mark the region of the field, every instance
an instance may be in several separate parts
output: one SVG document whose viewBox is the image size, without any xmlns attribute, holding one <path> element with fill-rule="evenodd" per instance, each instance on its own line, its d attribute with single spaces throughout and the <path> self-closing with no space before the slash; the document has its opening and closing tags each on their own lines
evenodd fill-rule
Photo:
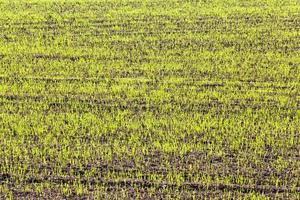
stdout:
<svg viewBox="0 0 300 200">
<path fill-rule="evenodd" d="M 187 1 L 179 0 L 13 0 L 0 0 L 0 199 L 276 199 L 300 199 L 300 2 L 296 0 L 230 0 L 226 1 L 216 0 Z"/>
</svg>

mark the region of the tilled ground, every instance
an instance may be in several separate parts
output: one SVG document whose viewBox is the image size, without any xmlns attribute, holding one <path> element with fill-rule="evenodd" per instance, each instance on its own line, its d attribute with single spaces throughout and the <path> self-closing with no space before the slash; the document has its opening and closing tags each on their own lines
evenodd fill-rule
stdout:
<svg viewBox="0 0 300 200">
<path fill-rule="evenodd" d="M 299 49 L 300 7 L 296 1 L 212 1 L 121 1 L 117 0 L 109 1 L 21 1 L 8 2 L 0 1 L 0 199 L 203 199 L 208 198 L 218 199 L 257 198 L 300 199 L 300 134 L 300 93 Z"/>
</svg>

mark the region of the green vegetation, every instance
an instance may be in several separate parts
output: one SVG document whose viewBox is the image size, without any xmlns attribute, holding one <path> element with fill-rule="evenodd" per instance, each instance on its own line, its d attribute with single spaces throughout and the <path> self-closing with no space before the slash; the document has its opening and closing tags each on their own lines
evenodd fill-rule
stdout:
<svg viewBox="0 0 300 200">
<path fill-rule="evenodd" d="M 0 0 L 0 199 L 50 199 L 130 199 L 180 199 L 267 199 L 271 198 L 300 199 L 300 5 L 298 0 L 231 0 L 227 1 L 215 0 L 190 1 L 176 0 L 113 0 L 106 1 L 78 0 L 27 0 L 16 1 Z"/>
</svg>

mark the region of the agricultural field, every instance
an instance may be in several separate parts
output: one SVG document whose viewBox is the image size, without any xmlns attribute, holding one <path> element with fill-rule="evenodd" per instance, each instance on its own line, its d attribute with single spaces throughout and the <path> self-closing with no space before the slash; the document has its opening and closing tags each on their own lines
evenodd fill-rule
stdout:
<svg viewBox="0 0 300 200">
<path fill-rule="evenodd" d="M 296 0 L 188 0 L 0 0 L 0 199 L 300 199 L 300 2 Z"/>
</svg>

